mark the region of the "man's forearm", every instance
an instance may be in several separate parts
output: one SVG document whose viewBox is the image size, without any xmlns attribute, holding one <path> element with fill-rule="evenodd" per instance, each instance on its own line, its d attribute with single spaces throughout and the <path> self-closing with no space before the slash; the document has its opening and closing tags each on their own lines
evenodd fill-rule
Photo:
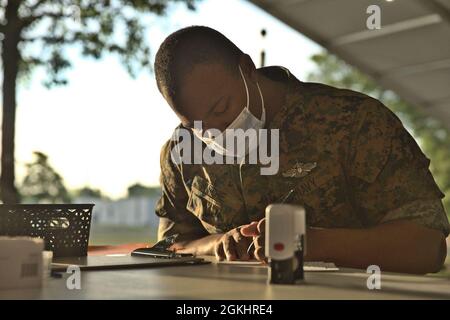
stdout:
<svg viewBox="0 0 450 320">
<path fill-rule="evenodd" d="M 378 265 L 381 270 L 388 271 L 414 273 L 421 273 L 436 272 L 441 267 L 446 254 L 445 240 L 442 234 L 438 231 L 426 228 L 411 222 L 403 221 L 382 224 L 368 229 L 309 229 L 307 233 L 307 254 L 306 259 L 312 261 L 331 261 L 343 267 L 366 268 L 370 265 Z"/>
</svg>

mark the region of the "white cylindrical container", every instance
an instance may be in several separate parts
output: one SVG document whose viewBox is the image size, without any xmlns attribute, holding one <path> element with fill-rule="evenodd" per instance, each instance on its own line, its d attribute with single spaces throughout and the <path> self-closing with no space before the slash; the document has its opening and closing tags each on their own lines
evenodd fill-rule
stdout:
<svg viewBox="0 0 450 320">
<path fill-rule="evenodd" d="M 269 277 L 271 283 L 286 284 L 291 284 L 298 280 L 303 280 L 303 257 L 305 253 L 305 233 L 306 229 L 305 220 L 305 211 L 303 207 L 289 204 L 271 204 L 266 209 L 266 225 L 265 248 L 266 257 L 268 257 L 270 265 Z"/>
</svg>

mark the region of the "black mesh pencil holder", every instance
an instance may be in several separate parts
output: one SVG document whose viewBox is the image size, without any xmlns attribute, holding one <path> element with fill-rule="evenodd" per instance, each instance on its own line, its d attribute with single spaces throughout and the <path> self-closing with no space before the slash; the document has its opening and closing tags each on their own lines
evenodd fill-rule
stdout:
<svg viewBox="0 0 450 320">
<path fill-rule="evenodd" d="M 43 238 L 45 243 L 45 249 L 53 251 L 54 257 L 77 256 L 86 256 L 88 247 L 92 211 L 94 204 L 16 204 L 12 205 L 2 204 L 0 207 L 0 235 L 13 236 L 30 236 Z"/>
</svg>

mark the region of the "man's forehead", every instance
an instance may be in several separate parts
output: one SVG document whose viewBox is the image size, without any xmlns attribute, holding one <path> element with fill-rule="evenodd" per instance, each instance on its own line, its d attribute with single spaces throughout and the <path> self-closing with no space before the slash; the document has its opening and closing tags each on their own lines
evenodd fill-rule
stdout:
<svg viewBox="0 0 450 320">
<path fill-rule="evenodd" d="M 176 113 L 181 115 L 189 119 L 201 120 L 200 118 L 204 115 L 225 96 L 227 92 L 227 86 L 232 80 L 231 74 L 226 72 L 213 72 L 218 69 L 214 67 L 201 67 L 203 68 L 198 68 L 191 73 L 185 76 L 177 90 L 172 106 Z"/>
<path fill-rule="evenodd" d="M 191 84 L 201 88 L 201 87 L 213 85 L 220 85 L 220 81 L 227 79 L 232 75 L 229 68 L 221 64 L 211 64 L 199 64 L 194 67 L 180 77 L 179 86 L 181 85 L 181 89 L 185 86 Z"/>
</svg>

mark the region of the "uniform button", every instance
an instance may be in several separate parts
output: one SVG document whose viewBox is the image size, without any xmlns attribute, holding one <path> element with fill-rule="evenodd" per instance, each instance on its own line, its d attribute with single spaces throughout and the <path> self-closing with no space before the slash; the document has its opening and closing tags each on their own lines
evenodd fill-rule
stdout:
<svg viewBox="0 0 450 320">
<path fill-rule="evenodd" d="M 282 243 L 275 243 L 274 246 L 273 245 L 275 251 L 283 251 L 284 249 L 284 244 Z"/>
</svg>

